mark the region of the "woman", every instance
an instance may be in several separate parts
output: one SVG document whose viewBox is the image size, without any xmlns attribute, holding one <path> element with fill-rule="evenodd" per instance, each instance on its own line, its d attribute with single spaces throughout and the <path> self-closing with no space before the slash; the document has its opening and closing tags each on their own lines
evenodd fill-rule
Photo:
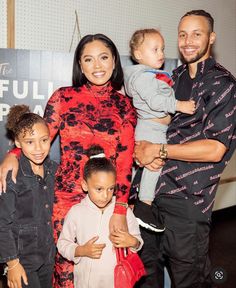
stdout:
<svg viewBox="0 0 236 288">
<path fill-rule="evenodd" d="M 98 144 L 104 148 L 106 154 L 113 162 L 117 170 L 117 199 L 114 211 L 110 224 L 110 232 L 118 228 L 126 230 L 126 205 L 129 192 L 131 176 L 132 157 L 134 142 L 134 127 L 136 123 L 136 118 L 134 110 L 128 98 L 118 92 L 123 82 L 123 75 L 118 52 L 113 42 L 107 36 L 99 34 L 83 36 L 76 49 L 73 66 L 73 86 L 61 88 L 54 92 L 47 104 L 44 115 L 49 127 L 52 140 L 58 132 L 60 136 L 61 162 L 55 180 L 55 198 L 53 222 L 56 242 L 63 224 L 64 217 L 72 205 L 81 201 L 85 196 L 80 185 L 83 173 L 83 169 L 86 159 L 86 150 L 93 144 Z M 53 287 L 73 287 L 73 265 L 58 254 L 56 258 L 55 273 L 55 283 Z M 9 164 L 3 164 L 11 169 L 16 166 L 16 157 L 9 154 L 4 162 Z"/>
</svg>

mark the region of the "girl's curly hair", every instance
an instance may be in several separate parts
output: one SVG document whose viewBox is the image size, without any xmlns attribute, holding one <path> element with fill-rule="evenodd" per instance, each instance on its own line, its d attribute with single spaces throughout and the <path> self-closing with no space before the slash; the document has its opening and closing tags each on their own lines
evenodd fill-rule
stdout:
<svg viewBox="0 0 236 288">
<path fill-rule="evenodd" d="M 46 125 L 47 127 L 47 124 L 43 118 L 37 114 L 31 112 L 29 106 L 25 105 L 15 105 L 11 107 L 9 112 L 7 116 L 7 120 L 6 127 L 9 131 L 13 139 L 18 138 L 18 137 L 22 132 L 25 136 L 26 131 L 32 133 L 32 128 L 34 124 L 38 123 L 42 123 Z"/>
</svg>

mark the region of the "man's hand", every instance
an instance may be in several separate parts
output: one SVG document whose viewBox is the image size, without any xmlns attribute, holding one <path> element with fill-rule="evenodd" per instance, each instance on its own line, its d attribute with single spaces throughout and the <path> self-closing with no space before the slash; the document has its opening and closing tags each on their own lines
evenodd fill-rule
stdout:
<svg viewBox="0 0 236 288">
<path fill-rule="evenodd" d="M 151 171 L 157 172 L 158 171 L 164 166 L 165 162 L 165 161 L 159 158 L 155 158 L 157 159 L 154 159 L 152 163 L 145 165 L 145 169 L 146 168 Z"/>
<path fill-rule="evenodd" d="M 9 268 L 7 275 L 7 283 L 9 288 L 22 288 L 22 279 L 24 283 L 24 284 L 28 286 L 28 282 L 27 278 L 26 273 L 23 267 L 20 263 L 17 262 L 15 262 L 19 260 L 12 260 L 8 262 L 8 270 Z"/>
<path fill-rule="evenodd" d="M 126 215 L 118 214 L 113 214 L 111 218 L 110 217 L 109 228 L 110 233 L 111 233 L 118 230 L 127 231 L 128 231 L 128 229 Z"/>
<path fill-rule="evenodd" d="M 114 246 L 114 247 L 119 248 L 124 248 L 128 247 L 137 248 L 139 244 L 139 243 L 138 239 L 133 236 L 127 232 L 119 230 L 115 231 L 110 234 L 110 239 Z"/>
<path fill-rule="evenodd" d="M 144 140 L 142 141 L 137 141 L 135 146 L 134 153 L 134 157 L 136 161 L 137 164 L 141 166 L 145 166 L 152 163 L 154 159 L 158 157 L 159 155 L 158 156 L 159 151 L 157 147 L 158 144 L 155 144 Z"/>
<path fill-rule="evenodd" d="M 88 257 L 94 259 L 98 259 L 101 257 L 103 249 L 105 248 L 106 244 L 95 244 L 99 237 L 97 236 L 95 236 L 83 245 L 82 246 L 78 246 L 75 251 L 75 256 L 78 257 Z"/>
<path fill-rule="evenodd" d="M 5 157 L 3 161 L 0 166 L 0 195 L 2 192 L 6 192 L 6 180 L 8 172 L 12 170 L 12 179 L 15 184 L 16 182 L 16 178 L 18 170 L 19 165 L 17 157 L 13 154 L 8 153 Z"/>
</svg>

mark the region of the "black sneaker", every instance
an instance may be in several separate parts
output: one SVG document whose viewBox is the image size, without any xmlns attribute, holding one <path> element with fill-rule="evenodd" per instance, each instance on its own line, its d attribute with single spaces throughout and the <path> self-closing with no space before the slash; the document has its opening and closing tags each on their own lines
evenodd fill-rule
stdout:
<svg viewBox="0 0 236 288">
<path fill-rule="evenodd" d="M 164 225 L 161 224 L 157 226 L 155 223 L 157 223 L 152 211 L 151 206 L 139 200 L 137 200 L 134 206 L 134 208 L 133 212 L 138 222 L 141 227 L 145 228 L 154 232 L 163 232 L 165 229 Z"/>
</svg>

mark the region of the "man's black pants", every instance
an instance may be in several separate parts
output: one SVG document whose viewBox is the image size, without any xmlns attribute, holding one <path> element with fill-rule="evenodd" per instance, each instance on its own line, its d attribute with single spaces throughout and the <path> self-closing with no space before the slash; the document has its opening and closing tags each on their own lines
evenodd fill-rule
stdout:
<svg viewBox="0 0 236 288">
<path fill-rule="evenodd" d="M 201 212 L 199 208 L 194 205 L 191 198 L 182 198 L 172 195 L 157 196 L 153 204 L 152 209 L 155 215 L 164 221 L 166 229 L 163 233 L 153 233 L 142 229 L 141 233 L 145 244 L 140 254 L 146 268 L 148 275 L 136 286 L 140 288 L 164 288 L 163 280 L 164 276 L 164 266 L 167 266 L 170 275 L 173 288 L 204 288 L 213 287 L 210 278 L 210 263 L 208 255 L 208 246 L 209 240 L 210 222 L 205 215 Z"/>
</svg>

